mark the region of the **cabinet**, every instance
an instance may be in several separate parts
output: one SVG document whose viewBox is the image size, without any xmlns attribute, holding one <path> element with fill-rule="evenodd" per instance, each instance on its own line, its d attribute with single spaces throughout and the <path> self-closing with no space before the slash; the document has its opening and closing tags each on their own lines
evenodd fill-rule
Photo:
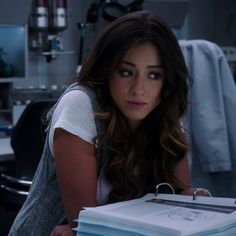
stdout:
<svg viewBox="0 0 236 236">
<path fill-rule="evenodd" d="M 10 95 L 10 92 L 12 85 L 11 83 L 0 83 L 0 138 L 5 136 L 8 132 L 9 127 L 11 127 L 12 119 L 12 114 L 11 107 L 12 107 L 10 99 L 11 99 Z"/>
<path fill-rule="evenodd" d="M 10 96 L 13 82 L 21 80 L 27 78 L 28 53 L 27 32 L 27 25 L 0 25 L 0 128 L 11 125 L 12 115 L 11 113 L 12 109 L 12 104 Z"/>
<path fill-rule="evenodd" d="M 28 53 L 27 32 L 27 26 L 23 25 L 0 25 L 0 54 L 1 58 L 0 75 L 0 83 L 13 82 L 17 80 L 26 78 L 27 76 Z M 12 73 L 9 73 L 9 67 L 11 71 L 12 69 Z"/>
</svg>

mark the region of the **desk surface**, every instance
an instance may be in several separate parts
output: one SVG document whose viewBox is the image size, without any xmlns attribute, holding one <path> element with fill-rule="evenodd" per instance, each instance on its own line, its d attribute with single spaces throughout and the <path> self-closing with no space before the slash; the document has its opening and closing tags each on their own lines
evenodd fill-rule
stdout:
<svg viewBox="0 0 236 236">
<path fill-rule="evenodd" d="M 10 138 L 0 138 L 0 162 L 3 161 L 10 160 L 14 159 L 14 154 L 13 156 L 14 152 L 13 149 L 11 147 L 10 142 Z"/>
</svg>

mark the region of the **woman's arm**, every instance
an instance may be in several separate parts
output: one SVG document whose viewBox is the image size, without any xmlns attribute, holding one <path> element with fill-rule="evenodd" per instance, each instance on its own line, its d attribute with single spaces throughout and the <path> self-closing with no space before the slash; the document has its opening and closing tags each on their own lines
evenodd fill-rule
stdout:
<svg viewBox="0 0 236 236">
<path fill-rule="evenodd" d="M 176 167 L 175 172 L 175 177 L 181 182 L 183 187 L 180 188 L 183 188 L 183 191 L 179 193 L 181 194 L 186 195 L 192 195 L 196 192 L 196 188 L 191 188 L 190 172 L 189 167 L 187 156 L 185 156 L 184 159 L 181 160 Z M 209 192 L 203 189 L 200 189 L 197 193 L 197 195 L 208 196 L 209 196 Z"/>
<path fill-rule="evenodd" d="M 177 165 L 175 169 L 174 175 L 176 178 L 181 184 L 182 185 L 181 188 L 185 189 L 190 187 L 191 183 L 190 177 L 190 173 L 188 161 L 187 156 L 185 156 Z"/>
<path fill-rule="evenodd" d="M 185 156 L 177 165 L 175 169 L 175 170 L 174 174 L 176 178 L 181 184 L 180 188 L 184 190 L 180 192 L 180 194 L 187 195 L 192 195 L 194 193 L 194 189 L 192 188 L 191 187 L 191 182 L 189 166 L 187 156 Z"/>
<path fill-rule="evenodd" d="M 61 193 L 68 221 L 71 227 L 75 226 L 73 220 L 77 218 L 80 210 L 86 206 L 96 206 L 96 190 L 97 182 L 96 165 L 96 161 L 94 149 L 93 145 L 88 143 L 84 141 L 80 138 L 60 128 L 56 128 L 54 135 L 54 153 L 56 166 L 56 170 L 59 184 L 59 188 Z"/>
</svg>

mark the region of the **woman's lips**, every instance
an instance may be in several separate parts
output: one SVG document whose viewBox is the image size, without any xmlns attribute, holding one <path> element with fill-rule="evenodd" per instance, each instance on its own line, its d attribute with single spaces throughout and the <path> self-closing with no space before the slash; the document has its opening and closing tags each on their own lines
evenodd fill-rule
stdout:
<svg viewBox="0 0 236 236">
<path fill-rule="evenodd" d="M 147 103 L 142 101 L 127 101 L 128 105 L 135 108 L 140 108 L 144 107 Z"/>
</svg>

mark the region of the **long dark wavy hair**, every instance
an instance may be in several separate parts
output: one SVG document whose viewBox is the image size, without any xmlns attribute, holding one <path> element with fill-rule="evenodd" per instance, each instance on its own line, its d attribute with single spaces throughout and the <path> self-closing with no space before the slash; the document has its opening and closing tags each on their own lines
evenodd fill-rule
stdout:
<svg viewBox="0 0 236 236">
<path fill-rule="evenodd" d="M 177 40 L 171 29 L 162 19 L 155 15 L 145 12 L 134 12 L 121 17 L 107 26 L 101 33 L 97 39 L 94 46 L 89 53 L 83 65 L 78 78 L 79 83 L 94 89 L 101 105 L 104 111 L 102 114 L 96 114 L 96 117 L 105 120 L 105 126 L 102 132 L 98 134 L 109 155 L 108 159 L 105 166 L 105 176 L 111 184 L 113 188 L 109 195 L 109 202 L 115 202 L 129 199 L 141 196 L 148 192 L 154 192 L 156 184 L 164 181 L 170 183 L 176 188 L 184 188 L 183 183 L 181 183 L 175 178 L 174 173 L 175 167 L 186 154 L 188 147 L 183 129 L 180 123 L 181 118 L 187 110 L 188 74 L 184 59 Z M 164 83 L 161 93 L 161 102 L 142 122 L 135 132 L 132 132 L 125 118 L 114 103 L 110 93 L 108 83 L 116 75 L 122 59 L 130 48 L 149 41 L 159 49 L 165 72 Z"/>
</svg>

